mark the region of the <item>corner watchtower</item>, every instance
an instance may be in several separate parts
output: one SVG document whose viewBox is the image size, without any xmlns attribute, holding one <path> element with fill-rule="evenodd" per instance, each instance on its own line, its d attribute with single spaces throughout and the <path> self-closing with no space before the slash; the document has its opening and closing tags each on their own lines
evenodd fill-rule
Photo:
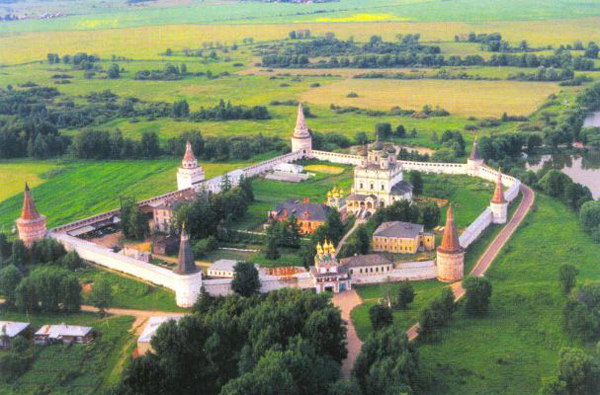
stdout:
<svg viewBox="0 0 600 395">
<path fill-rule="evenodd" d="M 477 138 L 475 138 L 471 152 L 470 156 L 467 160 L 467 168 L 468 174 L 472 176 L 476 176 L 479 174 L 479 170 L 484 164 L 484 159 L 480 155 L 478 148 Z"/>
<path fill-rule="evenodd" d="M 309 156 L 312 150 L 312 138 L 306 124 L 302 103 L 299 103 L 298 108 L 297 119 L 293 134 L 291 140 L 292 152 L 302 152 L 304 156 Z"/>
<path fill-rule="evenodd" d="M 178 170 L 177 175 L 178 190 L 185 189 L 198 186 L 201 182 L 205 180 L 205 174 L 202 167 L 198 166 L 190 141 L 188 141 L 186 145 L 186 150 L 181 165 Z"/>
<path fill-rule="evenodd" d="M 19 237 L 27 247 L 30 247 L 34 241 L 42 240 L 46 234 L 46 217 L 42 215 L 38 212 L 34 201 L 27 183 L 25 185 L 23 203 L 21 216 L 16 221 L 17 228 L 19 233 Z"/>
<path fill-rule="evenodd" d="M 454 219 L 453 207 L 450 203 L 447 213 L 447 218 L 441 245 L 437 248 L 436 259 L 438 274 L 438 280 L 445 282 L 453 282 L 462 279 L 464 275 L 464 259 L 465 251 L 460 244 L 458 231 Z"/>
<path fill-rule="evenodd" d="M 490 209 L 492 212 L 492 222 L 496 224 L 503 224 L 507 222 L 507 215 L 508 203 L 504 195 L 502 180 L 502 175 L 501 171 L 498 171 L 496 185 L 493 197 L 490 203 Z"/>
</svg>

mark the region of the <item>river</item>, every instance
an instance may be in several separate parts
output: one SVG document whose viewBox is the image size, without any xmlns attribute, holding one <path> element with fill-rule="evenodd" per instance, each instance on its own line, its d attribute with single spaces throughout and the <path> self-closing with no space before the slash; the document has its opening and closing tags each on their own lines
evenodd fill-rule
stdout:
<svg viewBox="0 0 600 395">
<path fill-rule="evenodd" d="M 584 127 L 600 127 L 600 111 L 598 111 L 587 116 L 584 121 Z"/>
<path fill-rule="evenodd" d="M 600 153 L 595 151 L 574 155 L 557 154 L 551 155 L 545 155 L 527 158 L 526 163 L 526 168 L 536 171 L 542 167 L 548 167 L 559 170 L 568 175 L 576 182 L 584 185 L 588 187 L 592 193 L 594 199 L 600 199 Z M 600 114 L 598 119 L 600 122 Z"/>
</svg>

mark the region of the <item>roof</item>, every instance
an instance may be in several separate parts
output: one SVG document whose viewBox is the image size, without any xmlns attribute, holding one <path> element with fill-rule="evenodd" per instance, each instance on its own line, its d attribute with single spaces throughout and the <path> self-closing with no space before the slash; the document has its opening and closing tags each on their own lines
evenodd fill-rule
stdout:
<svg viewBox="0 0 600 395">
<path fill-rule="evenodd" d="M 373 150 L 379 151 L 383 150 L 384 146 L 382 142 L 378 141 L 373 145 Z"/>
<path fill-rule="evenodd" d="M 194 155 L 192 147 L 190 142 L 188 141 L 186 144 L 186 150 L 183 158 L 183 162 L 192 162 L 196 161 L 195 155 Z"/>
<path fill-rule="evenodd" d="M 318 203 L 305 203 L 295 199 L 290 199 L 290 200 L 283 202 L 276 206 L 275 211 L 277 212 L 277 216 L 283 215 L 285 210 L 287 209 L 288 216 L 295 214 L 298 218 L 302 218 L 308 211 L 310 220 L 317 221 L 325 221 L 330 210 L 330 209 L 327 205 Z"/>
<path fill-rule="evenodd" d="M 347 200 L 358 201 L 364 201 L 369 199 L 372 200 L 378 200 L 377 196 L 373 194 L 366 195 L 362 194 L 359 194 L 353 193 L 347 196 Z"/>
<path fill-rule="evenodd" d="M 160 326 L 164 323 L 172 320 L 176 322 L 180 320 L 182 316 L 153 316 L 149 318 L 147 323 L 142 333 L 138 338 L 138 342 L 150 342 L 152 338 Z"/>
<path fill-rule="evenodd" d="M 403 195 L 407 193 L 412 193 L 413 189 L 413 185 L 408 182 L 403 180 L 393 186 L 391 190 L 391 194 L 394 195 Z"/>
<path fill-rule="evenodd" d="M 441 245 L 438 247 L 438 251 L 444 253 L 455 253 L 462 252 L 463 250 L 460 244 L 458 231 L 454 219 L 453 207 L 450 203 L 447 213 L 447 217 Z"/>
<path fill-rule="evenodd" d="M 40 218 L 40 214 L 37 210 L 36 206 L 27 183 L 25 183 L 22 211 L 21 215 L 21 219 L 28 220 L 32 220 Z"/>
<path fill-rule="evenodd" d="M 77 326 L 71 325 L 67 325 L 63 323 L 56 325 L 45 325 L 40 328 L 34 335 L 45 335 L 52 339 L 57 339 L 64 336 L 69 336 L 82 337 L 87 335 L 93 329 L 90 327 Z"/>
<path fill-rule="evenodd" d="M 212 264 L 208 269 L 208 270 L 229 271 L 234 271 L 235 265 L 239 262 L 236 260 L 224 259 L 220 259 Z"/>
<path fill-rule="evenodd" d="M 178 264 L 174 271 L 175 273 L 183 275 L 187 274 L 191 274 L 197 271 L 191 245 L 190 246 L 189 238 L 186 231 L 184 222 L 182 229 L 178 259 Z"/>
<path fill-rule="evenodd" d="M 499 170 L 497 179 L 494 193 L 493 197 L 491 201 L 493 203 L 499 204 L 506 203 L 506 198 L 505 200 L 502 181 L 502 174 Z"/>
<path fill-rule="evenodd" d="M 388 259 L 388 258 L 381 254 L 370 254 L 366 255 L 359 255 L 342 259 L 341 264 L 349 268 L 357 267 L 370 266 L 375 266 L 379 265 L 392 264 L 392 261 Z"/>
<path fill-rule="evenodd" d="M 296 125 L 294 131 L 293 138 L 309 138 L 310 136 L 307 125 L 306 125 L 304 113 L 302 104 L 300 102 L 298 105 L 298 109 Z"/>
<path fill-rule="evenodd" d="M 373 234 L 373 236 L 380 237 L 410 238 L 413 239 L 417 236 L 424 231 L 424 226 L 419 224 L 415 224 L 406 222 L 396 221 L 391 221 L 389 222 L 385 222 L 380 225 Z"/>
<path fill-rule="evenodd" d="M 344 265 L 339 265 L 338 267 L 338 271 L 334 272 L 320 273 L 315 266 L 311 266 L 310 268 L 310 272 L 312 277 L 329 277 L 344 276 L 347 272 L 347 267 L 343 266 Z"/>
<path fill-rule="evenodd" d="M 24 330 L 29 327 L 29 323 L 22 322 L 4 321 L 0 321 L 0 336 L 5 334 L 7 336 L 11 338 L 16 336 Z"/>
</svg>

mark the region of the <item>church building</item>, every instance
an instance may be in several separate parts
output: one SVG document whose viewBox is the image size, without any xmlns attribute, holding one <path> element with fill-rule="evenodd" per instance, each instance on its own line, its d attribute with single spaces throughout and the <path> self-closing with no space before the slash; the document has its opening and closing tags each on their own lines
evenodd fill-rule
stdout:
<svg viewBox="0 0 600 395">
<path fill-rule="evenodd" d="M 392 204 L 397 201 L 404 200 L 412 201 L 413 186 L 403 179 L 403 172 L 401 164 L 397 160 L 395 147 L 385 148 L 384 144 L 378 141 L 369 150 L 365 149 L 362 155 L 361 163 L 354 168 L 354 181 L 352 192 L 347 198 L 347 204 L 348 212 L 356 215 L 361 212 L 372 214 L 379 208 Z"/>
</svg>

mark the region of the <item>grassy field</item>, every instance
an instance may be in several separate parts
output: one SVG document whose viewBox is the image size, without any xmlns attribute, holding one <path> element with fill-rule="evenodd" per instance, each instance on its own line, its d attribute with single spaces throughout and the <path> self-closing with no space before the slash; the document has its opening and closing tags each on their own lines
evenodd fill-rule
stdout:
<svg viewBox="0 0 600 395">
<path fill-rule="evenodd" d="M 597 263 L 600 247 L 580 230 L 576 215 L 559 202 L 539 194 L 536 199 L 536 206 L 493 264 L 487 275 L 494 287 L 490 316 L 483 319 L 467 318 L 461 310 L 451 325 L 444 333 L 442 343 L 420 346 L 421 357 L 435 384 L 429 393 L 440 394 L 484 393 L 489 394 L 524 394 L 536 393 L 541 385 L 541 378 L 554 375 L 560 347 L 568 346 L 586 347 L 562 333 L 559 319 L 564 302 L 558 284 L 558 267 L 567 262 L 575 265 L 580 269 L 579 284 L 597 281 L 600 275 Z"/>
<path fill-rule="evenodd" d="M 32 189 L 32 193 L 39 211 L 48 217 L 48 226 L 51 227 L 118 207 L 120 196 L 130 196 L 140 200 L 171 191 L 176 190 L 176 170 L 180 162 L 172 158 L 151 161 L 81 161 L 47 162 L 53 166 L 44 183 Z M 22 194 L 13 195 L 7 199 L 0 202 L 0 228 L 11 229 L 15 220 L 20 214 L 22 203 Z M 28 173 L 22 173 L 21 168 L 26 172 L 31 171 L 33 164 L 41 162 L 13 161 L 0 161 L 0 175 L 6 169 L 16 175 L 10 184 L 12 188 L 20 189 L 27 179 Z M 242 163 L 200 163 L 206 173 L 207 179 L 246 165 Z"/>
<path fill-rule="evenodd" d="M 124 366 L 123 350 L 132 350 L 131 345 L 135 345 L 135 337 L 128 332 L 134 320 L 133 317 L 122 316 L 105 319 L 99 319 L 97 314 L 85 313 L 64 315 L 48 314 L 26 315 L 12 311 L 0 310 L 0 314 L 4 320 L 10 320 L 28 322 L 36 329 L 45 324 L 54 324 L 65 323 L 75 325 L 91 326 L 101 334 L 89 345 L 75 345 L 71 347 L 59 345 L 45 346 L 34 346 L 34 362 L 27 372 L 11 384 L 3 385 L 0 391 L 3 394 L 73 393 L 82 394 L 93 394 L 108 384 L 113 384 L 120 375 Z"/>
<path fill-rule="evenodd" d="M 445 80 L 370 80 L 352 79 L 330 84 L 327 89 L 317 88 L 311 89 L 301 95 L 302 100 L 319 105 L 327 105 L 331 103 L 339 105 L 383 109 L 389 109 L 395 105 L 405 109 L 419 110 L 425 105 L 440 106 L 453 114 L 467 116 L 491 116 L 500 117 L 503 112 L 516 115 L 527 115 L 535 110 L 548 95 L 559 92 L 559 87 L 553 84 L 504 81 L 467 81 Z M 358 98 L 347 98 L 350 91 L 358 94 Z"/>
<path fill-rule="evenodd" d="M 38 186 L 45 182 L 45 177 L 54 170 L 61 167 L 53 162 L 36 162 L 17 160 L 9 162 L 0 162 L 0 202 L 13 196 L 23 192 L 25 180 L 31 188 Z"/>
<path fill-rule="evenodd" d="M 126 276 L 105 270 L 101 270 L 93 267 L 88 267 L 75 273 L 82 284 L 90 284 L 93 288 L 93 283 L 101 279 L 105 279 L 110 282 L 112 288 L 113 298 L 113 302 L 110 307 L 140 310 L 181 311 L 185 311 L 185 309 L 179 308 L 175 302 L 175 296 L 173 292 L 164 288 L 153 285 L 143 283 Z M 84 294 L 84 303 L 88 304 L 88 293 Z"/>
</svg>

